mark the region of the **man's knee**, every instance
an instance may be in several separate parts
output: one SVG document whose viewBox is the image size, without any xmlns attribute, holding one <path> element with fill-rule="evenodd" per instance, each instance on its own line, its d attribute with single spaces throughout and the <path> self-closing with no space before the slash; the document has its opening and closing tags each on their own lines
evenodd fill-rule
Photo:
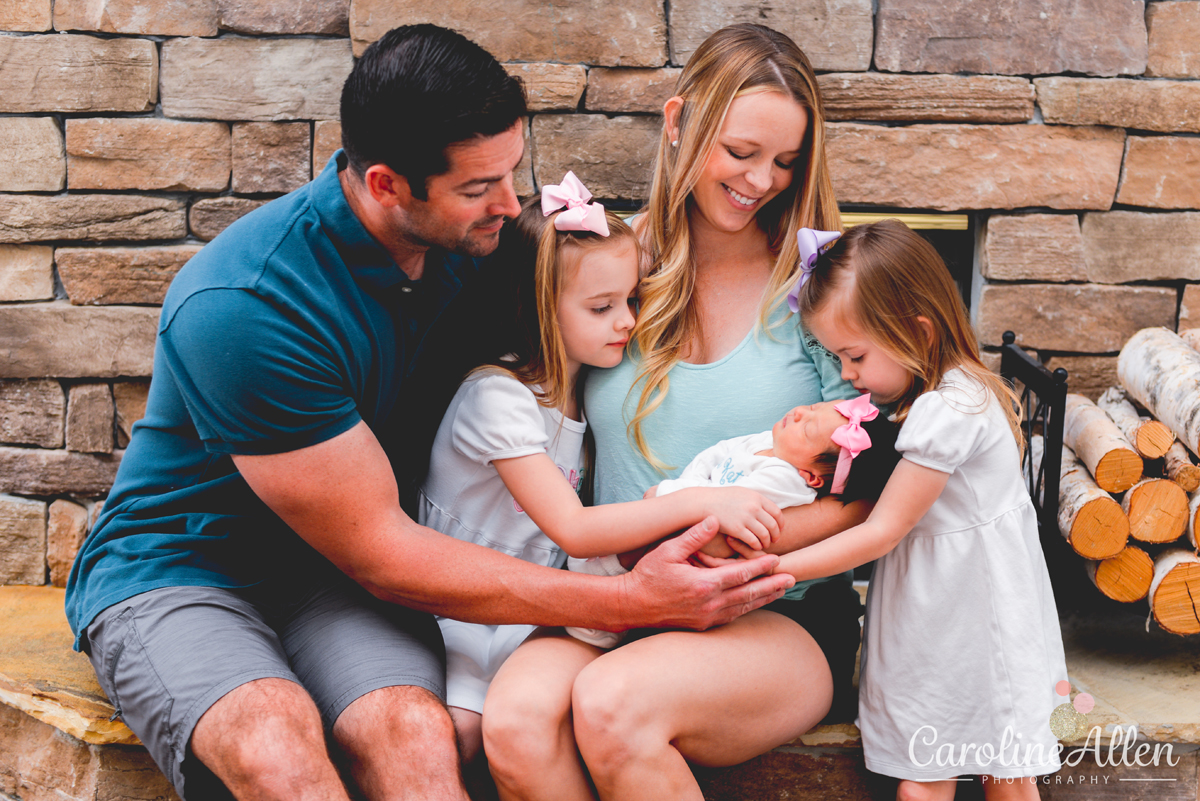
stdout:
<svg viewBox="0 0 1200 801">
<path fill-rule="evenodd" d="M 422 687 L 412 686 L 392 686 L 373 691 L 360 697 L 350 704 L 337 719 L 332 732 L 340 745 L 353 753 L 365 748 L 378 746 L 414 748 L 428 752 L 449 749 L 457 753 L 455 729 L 447 708 L 437 696 Z"/>
<path fill-rule="evenodd" d="M 302 687 L 288 680 L 268 678 L 249 682 L 236 688 L 217 701 L 198 721 L 191 740 L 193 754 L 227 783 L 263 780 L 272 775 L 302 774 L 312 771 L 313 763 L 327 760 L 321 719 L 316 706 Z"/>
</svg>

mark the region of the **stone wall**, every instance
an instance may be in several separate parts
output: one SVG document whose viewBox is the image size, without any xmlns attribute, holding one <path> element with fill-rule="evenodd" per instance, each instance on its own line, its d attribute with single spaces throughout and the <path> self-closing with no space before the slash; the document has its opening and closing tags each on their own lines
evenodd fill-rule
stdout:
<svg viewBox="0 0 1200 801">
<path fill-rule="evenodd" d="M 620 0 L 449 2 L 439 8 L 406 0 L 10 0 L 0 8 L 0 143 L 0 583 L 62 583 L 79 540 L 95 517 L 146 397 L 157 309 L 167 285 L 186 260 L 235 218 L 310 179 L 339 144 L 338 95 L 355 56 L 394 24 L 429 21 L 458 28 L 488 48 L 525 80 L 530 93 L 529 156 L 517 173 L 523 194 L 573 168 L 601 198 L 644 198 L 661 108 L 683 63 L 708 33 L 732 21 L 761 21 L 795 37 L 819 71 L 830 120 L 829 154 L 837 195 L 845 208 L 967 212 L 978 233 L 973 312 L 983 343 L 996 346 L 1005 327 L 1018 331 L 1021 343 L 1073 372 L 1072 386 L 1093 393 L 1112 379 L 1117 348 L 1138 327 L 1199 320 L 1200 255 L 1200 129 L 1200 0 L 876 0 Z"/>
</svg>

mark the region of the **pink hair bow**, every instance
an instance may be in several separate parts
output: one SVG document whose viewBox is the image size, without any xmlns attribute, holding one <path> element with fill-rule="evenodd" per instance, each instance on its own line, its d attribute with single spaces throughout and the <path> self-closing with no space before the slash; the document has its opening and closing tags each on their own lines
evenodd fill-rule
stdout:
<svg viewBox="0 0 1200 801">
<path fill-rule="evenodd" d="M 844 492 L 853 459 L 863 451 L 870 448 L 872 443 L 868 434 L 861 426 L 862 422 L 874 420 L 879 415 L 879 409 L 870 402 L 870 393 L 835 404 L 834 408 L 848 419 L 847 423 L 837 428 L 831 436 L 831 440 L 842 448 L 834 473 L 831 491 L 834 495 Z"/>
<path fill-rule="evenodd" d="M 541 201 L 543 215 L 547 216 L 560 208 L 566 208 L 554 221 L 555 229 L 561 231 L 590 231 L 605 237 L 609 236 L 609 229 L 603 205 L 596 203 L 588 203 L 593 195 L 572 172 L 568 170 L 560 185 L 545 185 L 542 190 Z"/>
<path fill-rule="evenodd" d="M 802 228 L 797 232 L 797 237 L 800 254 L 800 274 L 796 286 L 787 294 L 787 300 L 790 310 L 795 314 L 799 309 L 799 292 L 810 277 L 815 267 L 818 256 L 828 250 L 836 241 L 841 236 L 840 232 L 823 231 L 809 228 Z"/>
</svg>

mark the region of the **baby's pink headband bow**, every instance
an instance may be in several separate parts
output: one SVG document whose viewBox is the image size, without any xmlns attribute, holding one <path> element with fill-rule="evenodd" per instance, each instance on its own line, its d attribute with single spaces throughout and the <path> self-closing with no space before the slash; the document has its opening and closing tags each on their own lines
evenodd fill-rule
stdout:
<svg viewBox="0 0 1200 801">
<path fill-rule="evenodd" d="M 787 294 L 787 301 L 790 309 L 793 313 L 797 313 L 799 309 L 799 292 L 810 277 L 815 267 L 818 256 L 828 250 L 836 241 L 841 236 L 840 232 L 823 231 L 809 228 L 802 228 L 797 232 L 797 237 L 800 254 L 800 274 L 795 287 Z"/>
<path fill-rule="evenodd" d="M 554 226 L 558 231 L 590 231 L 605 237 L 609 236 L 609 229 L 603 205 L 596 203 L 588 203 L 592 195 L 572 171 L 568 171 L 559 185 L 545 185 L 542 190 L 541 201 L 543 215 L 547 216 L 557 210 L 566 207 L 555 219 Z"/>
<path fill-rule="evenodd" d="M 834 408 L 848 419 L 847 423 L 837 428 L 831 436 L 831 440 L 842 448 L 836 465 L 831 490 L 832 494 L 840 494 L 844 491 L 853 459 L 872 445 L 869 434 L 862 428 L 861 423 L 875 419 L 879 413 L 879 409 L 870 402 L 870 393 L 835 404 Z"/>
</svg>

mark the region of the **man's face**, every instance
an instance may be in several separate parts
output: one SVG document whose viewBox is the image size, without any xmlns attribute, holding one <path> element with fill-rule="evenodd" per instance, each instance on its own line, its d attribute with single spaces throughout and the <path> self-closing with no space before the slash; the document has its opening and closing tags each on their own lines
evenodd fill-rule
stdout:
<svg viewBox="0 0 1200 801">
<path fill-rule="evenodd" d="M 427 200 L 423 201 L 413 198 L 404 215 L 402 237 L 416 245 L 442 247 L 450 251 L 476 257 L 488 255 L 496 248 L 504 217 L 515 217 L 521 210 L 513 188 L 512 172 L 521 160 L 524 148 L 523 123 L 519 121 L 506 131 L 491 137 L 474 139 L 452 145 L 446 152 L 449 169 L 444 173 L 430 177 L 426 183 Z"/>
</svg>

